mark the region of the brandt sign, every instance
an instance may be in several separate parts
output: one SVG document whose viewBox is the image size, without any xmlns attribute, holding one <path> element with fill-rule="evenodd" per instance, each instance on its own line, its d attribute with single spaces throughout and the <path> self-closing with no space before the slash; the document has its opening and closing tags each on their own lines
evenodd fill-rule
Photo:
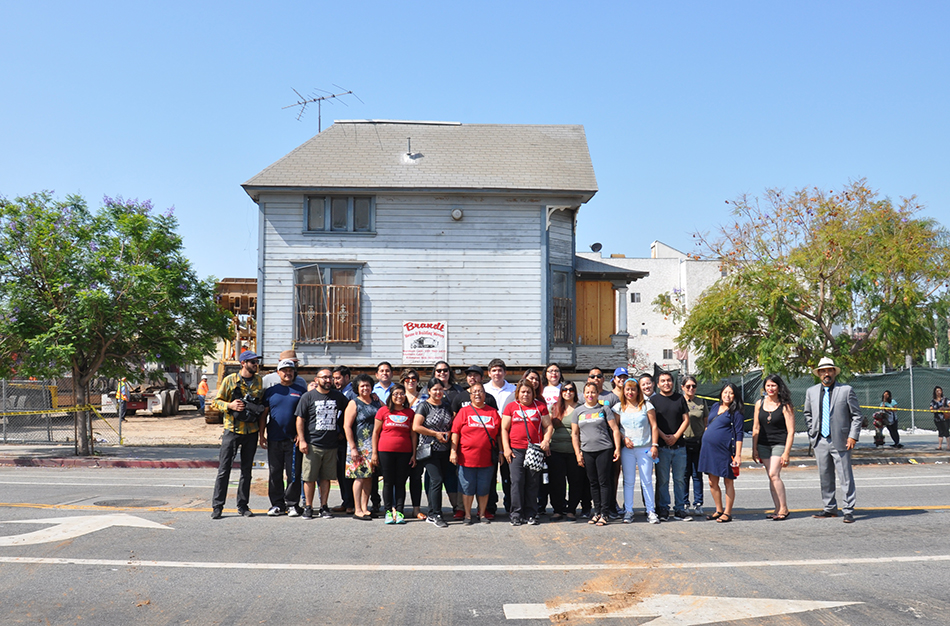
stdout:
<svg viewBox="0 0 950 626">
<path fill-rule="evenodd" d="M 433 322 L 407 321 L 403 323 L 403 356 L 402 360 L 403 364 L 431 365 L 440 360 L 447 360 L 446 325 L 445 321 Z"/>
</svg>

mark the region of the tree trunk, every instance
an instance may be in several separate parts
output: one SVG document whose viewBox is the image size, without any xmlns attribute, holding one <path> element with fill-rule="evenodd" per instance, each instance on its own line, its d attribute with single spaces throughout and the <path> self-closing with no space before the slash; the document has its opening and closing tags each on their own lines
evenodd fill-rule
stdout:
<svg viewBox="0 0 950 626">
<path fill-rule="evenodd" d="M 76 445 L 77 455 L 82 456 L 89 456 L 91 453 L 88 428 L 89 420 L 88 410 L 82 410 L 75 413 L 77 440 Z M 83 407 L 88 405 L 88 386 L 84 384 L 79 376 L 78 372 L 73 371 L 73 384 L 75 392 L 76 404 Z"/>
</svg>

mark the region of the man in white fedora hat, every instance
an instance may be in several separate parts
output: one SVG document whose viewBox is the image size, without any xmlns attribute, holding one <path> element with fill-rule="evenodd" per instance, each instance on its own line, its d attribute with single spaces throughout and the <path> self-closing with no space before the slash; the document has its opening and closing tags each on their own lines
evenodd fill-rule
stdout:
<svg viewBox="0 0 950 626">
<path fill-rule="evenodd" d="M 844 494 L 842 510 L 845 523 L 852 523 L 855 504 L 855 488 L 851 464 L 851 452 L 858 440 L 863 419 L 856 394 L 850 386 L 835 383 L 841 371 L 830 357 L 823 357 L 813 372 L 822 382 L 806 390 L 804 412 L 809 437 L 815 452 L 819 474 L 823 508 L 822 512 L 812 517 L 819 518 L 830 518 L 838 516 L 836 500 L 836 472 Z"/>
</svg>

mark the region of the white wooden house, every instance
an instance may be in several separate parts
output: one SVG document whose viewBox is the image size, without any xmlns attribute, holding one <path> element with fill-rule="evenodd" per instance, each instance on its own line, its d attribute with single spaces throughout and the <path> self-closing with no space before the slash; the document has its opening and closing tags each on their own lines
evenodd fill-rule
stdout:
<svg viewBox="0 0 950 626">
<path fill-rule="evenodd" d="M 595 194 L 597 187 L 583 126 L 499 125 L 366 120 L 337 122 L 246 182 L 242 187 L 259 206 L 258 346 L 267 364 L 274 363 L 279 352 L 293 345 L 305 365 L 333 364 L 370 368 L 383 359 L 402 366 L 402 326 L 405 321 L 446 321 L 448 361 L 453 364 L 485 363 L 500 356 L 514 369 L 557 361 L 569 366 L 576 364 L 575 259 L 574 226 L 578 209 Z"/>
</svg>

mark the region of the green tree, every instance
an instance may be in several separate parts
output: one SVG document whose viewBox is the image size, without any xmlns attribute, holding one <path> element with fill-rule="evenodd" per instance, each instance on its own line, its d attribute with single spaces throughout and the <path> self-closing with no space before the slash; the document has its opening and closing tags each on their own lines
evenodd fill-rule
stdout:
<svg viewBox="0 0 950 626">
<path fill-rule="evenodd" d="M 733 202 L 733 223 L 720 228 L 716 236 L 697 235 L 705 257 L 719 260 L 728 274 L 706 292 L 688 314 L 677 340 L 681 347 L 690 347 L 698 353 L 697 365 L 707 377 L 721 377 L 756 367 L 789 375 L 807 373 L 822 356 L 831 355 L 846 370 L 855 372 L 875 370 L 884 362 L 903 362 L 903 354 L 917 354 L 934 343 L 934 310 L 946 315 L 946 285 L 948 261 L 948 233 L 937 222 L 918 215 L 921 207 L 910 197 L 895 205 L 889 198 L 879 198 L 861 179 L 836 193 L 804 188 L 790 194 L 770 189 L 762 199 L 743 196 Z"/>
<path fill-rule="evenodd" d="M 950 340 L 948 340 L 948 329 L 950 329 L 946 316 L 938 315 L 936 321 L 936 361 L 938 366 L 945 366 L 950 364 Z"/>
<path fill-rule="evenodd" d="M 82 198 L 74 195 L 61 202 L 46 192 L 9 200 L 0 197 L 0 374 L 16 373 L 46 377 L 71 372 L 79 405 L 88 405 L 90 381 L 98 375 L 141 377 L 144 363 L 177 364 L 197 363 L 213 350 L 216 339 L 227 334 L 229 315 L 214 303 L 214 280 L 199 280 L 185 257 L 172 209 L 163 214 L 153 214 L 151 202 L 105 197 L 101 209 L 92 213 Z M 90 454 L 89 414 L 77 413 L 79 454 Z"/>
</svg>

